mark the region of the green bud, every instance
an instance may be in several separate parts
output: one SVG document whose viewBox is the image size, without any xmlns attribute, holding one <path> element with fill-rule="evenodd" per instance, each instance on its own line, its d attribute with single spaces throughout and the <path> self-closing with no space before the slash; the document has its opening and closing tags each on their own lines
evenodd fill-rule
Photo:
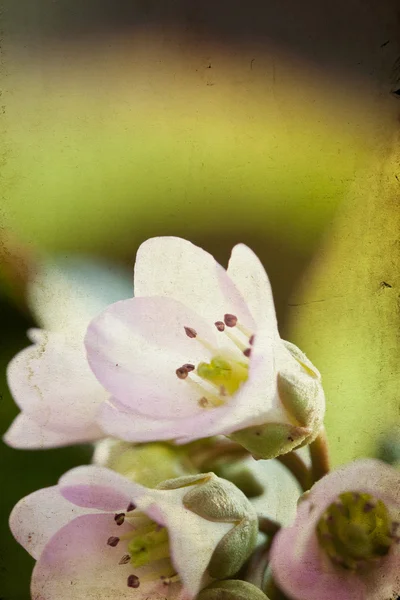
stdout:
<svg viewBox="0 0 400 600">
<path fill-rule="evenodd" d="M 251 519 L 244 518 L 226 534 L 216 548 L 208 566 L 208 571 L 211 577 L 218 579 L 230 577 L 236 574 L 250 556 L 255 548 L 257 542 L 258 532 L 258 522 Z"/>
<path fill-rule="evenodd" d="M 264 488 L 263 486 L 248 466 L 240 462 L 230 463 L 221 460 L 221 463 L 217 463 L 209 470 L 213 470 L 219 477 L 226 479 L 231 482 L 245 494 L 249 498 L 254 498 L 264 494 Z"/>
<path fill-rule="evenodd" d="M 201 591 L 196 600 L 268 600 L 268 598 L 261 590 L 251 583 L 239 580 L 227 580 L 215 582 Z"/>
<path fill-rule="evenodd" d="M 180 477 L 189 473 L 196 472 L 192 465 L 187 461 L 181 449 L 165 443 L 129 444 L 122 442 L 117 442 L 117 444 L 111 446 L 107 460 L 104 465 L 123 475 L 129 479 L 151 488 L 156 487 L 160 482 L 171 479 Z"/>
<path fill-rule="evenodd" d="M 270 459 L 286 453 L 290 452 L 300 446 L 312 433 L 310 429 L 305 427 L 299 427 L 283 423 L 267 423 L 262 425 L 250 427 L 233 433 L 227 437 L 240 444 L 245 448 L 257 459 Z"/>
<path fill-rule="evenodd" d="M 195 485 L 206 481 L 214 474 L 210 473 L 205 474 L 193 475 L 182 476 L 177 478 L 167 480 L 162 482 L 157 485 L 157 489 L 172 490 Z"/>
<path fill-rule="evenodd" d="M 221 579 L 234 575 L 249 557 L 256 546 L 258 531 L 258 519 L 254 508 L 246 497 L 235 485 L 228 481 L 220 478 L 213 474 L 209 474 L 208 478 L 201 484 L 190 489 L 183 498 L 183 504 L 188 509 L 207 520 L 217 522 L 233 523 L 233 527 L 226 533 L 217 546 L 208 565 L 208 570 L 211 577 Z"/>
<path fill-rule="evenodd" d="M 312 409 L 307 394 L 302 393 L 291 379 L 286 377 L 284 374 L 278 374 L 277 382 L 278 384 L 278 391 L 280 399 L 285 408 L 291 416 L 295 418 L 301 426 L 307 426 L 311 419 Z"/>
</svg>

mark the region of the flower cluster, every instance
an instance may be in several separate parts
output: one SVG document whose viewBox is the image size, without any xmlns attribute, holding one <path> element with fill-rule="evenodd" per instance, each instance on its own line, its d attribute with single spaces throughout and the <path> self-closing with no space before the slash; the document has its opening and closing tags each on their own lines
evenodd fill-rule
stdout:
<svg viewBox="0 0 400 600">
<path fill-rule="evenodd" d="M 5 435 L 5 442 L 17 448 L 45 448 L 85 442 L 95 444 L 93 464 L 68 471 L 55 486 L 37 491 L 20 501 L 11 513 L 10 526 L 15 537 L 37 561 L 31 580 L 33 600 L 96 599 L 258 600 L 279 593 L 294 599 L 388 600 L 400 593 L 399 566 L 400 479 L 397 470 L 374 460 L 359 461 L 329 474 L 323 426 L 325 400 L 319 372 L 299 348 L 280 338 L 269 280 L 257 256 L 245 245 L 235 245 L 226 271 L 206 252 L 185 240 L 170 237 L 150 239 L 141 246 L 136 257 L 133 298 L 116 273 L 98 274 L 95 292 L 86 279 L 78 283 L 62 269 L 42 268 L 30 285 L 31 305 L 42 327 L 28 332 L 33 345 L 16 355 L 8 367 L 9 388 L 21 411 Z M 310 464 L 304 446 L 312 448 Z"/>
</svg>

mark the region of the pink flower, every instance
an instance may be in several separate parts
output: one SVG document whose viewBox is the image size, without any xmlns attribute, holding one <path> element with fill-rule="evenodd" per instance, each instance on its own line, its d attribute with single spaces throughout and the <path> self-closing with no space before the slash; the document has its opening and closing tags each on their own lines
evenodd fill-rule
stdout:
<svg viewBox="0 0 400 600">
<path fill-rule="evenodd" d="M 400 564 L 399 531 L 400 523 L 400 475 L 397 470 L 376 460 L 367 459 L 356 461 L 329 474 L 317 483 L 300 503 L 297 517 L 292 527 L 280 531 L 274 540 L 271 559 L 272 573 L 278 584 L 289 597 L 298 600 L 385 600 L 396 599 L 400 593 Z"/>
<path fill-rule="evenodd" d="M 105 265 L 75 259 L 55 264 L 44 262 L 29 286 L 29 304 L 43 329 L 30 329 L 28 335 L 33 344 L 16 355 L 10 363 L 7 372 L 9 388 L 21 411 L 5 435 L 4 441 L 11 446 L 19 448 L 44 448 L 94 440 L 105 435 L 95 421 L 100 404 L 108 398 L 108 394 L 94 376 L 87 362 L 83 339 L 90 319 L 114 299 L 128 296 L 127 287 L 122 274 L 114 268 L 110 273 Z"/>
<path fill-rule="evenodd" d="M 243 529 L 248 532 L 251 521 L 257 535 L 257 518 L 254 510 L 243 495 L 233 485 L 218 478 L 213 473 L 191 477 L 190 481 L 170 480 L 163 489 L 150 489 L 131 482 L 113 471 L 100 467 L 77 467 L 65 474 L 56 486 L 40 490 L 26 497 L 17 504 L 10 517 L 10 527 L 16 539 L 37 560 L 32 577 L 31 587 L 33 600 L 89 600 L 124 600 L 139 599 L 158 600 L 167 596 L 170 600 L 192 598 L 212 580 L 207 570 L 214 552 L 227 533 L 234 530 L 236 523 L 216 519 L 210 520 L 199 515 L 196 508 L 186 508 L 184 501 L 188 494 L 199 491 L 201 499 L 205 494 L 211 507 L 210 496 L 205 487 L 208 483 L 215 492 L 215 487 L 236 498 L 239 512 L 249 514 Z M 228 510 L 235 506 L 233 498 Z M 254 547 L 250 546 L 243 560 Z M 218 508 L 218 499 L 212 506 Z"/>
<path fill-rule="evenodd" d="M 267 275 L 255 254 L 245 245 L 234 246 L 227 272 L 205 251 L 180 238 L 165 237 L 150 239 L 141 246 L 137 254 L 134 280 L 135 298 L 113 304 L 91 322 L 86 338 L 88 360 L 97 378 L 113 397 L 102 405 L 98 423 L 111 435 L 130 441 L 173 440 L 182 443 L 218 434 L 229 434 L 249 428 L 269 425 L 280 428 L 279 435 L 283 432 L 286 452 L 317 435 L 323 419 L 325 404 L 319 373 L 298 348 L 279 337 L 271 290 Z M 255 450 L 260 456 L 271 457 L 281 453 L 282 448 L 263 448 Z M 254 442 L 261 432 L 252 430 Z M 242 435 L 239 441 L 247 447 Z M 269 430 L 264 439 L 271 437 Z"/>
</svg>

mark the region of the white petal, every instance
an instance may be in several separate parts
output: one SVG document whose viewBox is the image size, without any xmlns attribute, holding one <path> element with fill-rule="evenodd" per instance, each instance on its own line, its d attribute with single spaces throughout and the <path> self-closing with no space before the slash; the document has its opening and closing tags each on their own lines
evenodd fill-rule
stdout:
<svg viewBox="0 0 400 600">
<path fill-rule="evenodd" d="M 40 325 L 46 330 L 62 332 L 68 335 L 83 336 L 91 319 L 108 305 L 116 301 L 131 297 L 133 292 L 130 272 L 117 265 L 88 258 L 71 256 L 43 260 L 28 287 L 28 302 Z"/>
<path fill-rule="evenodd" d="M 297 508 L 297 502 L 301 492 L 299 485 L 287 469 L 277 460 L 259 460 L 257 461 L 250 457 L 245 463 L 264 487 L 264 493 L 258 497 L 250 500 L 256 510 L 257 514 L 265 516 L 279 522 L 284 526 L 290 525 L 295 519 Z"/>
<path fill-rule="evenodd" d="M 175 299 L 194 310 L 211 324 L 222 319 L 225 313 L 235 314 L 247 327 L 254 328 L 254 323 L 243 299 L 224 269 L 220 266 L 210 254 L 186 240 L 175 237 L 156 237 L 148 240 L 141 245 L 137 254 L 135 267 L 134 286 L 135 296 L 161 296 Z"/>
<path fill-rule="evenodd" d="M 136 499 L 147 492 L 147 488 L 131 481 L 115 472 L 107 468 L 93 465 L 77 467 L 69 471 L 62 476 L 59 481 L 59 487 L 60 493 L 71 501 L 83 506 L 95 507 L 101 510 L 108 510 L 113 511 L 124 510 L 133 501 L 136 505 Z"/>
<path fill-rule="evenodd" d="M 202 360 L 207 360 L 210 354 L 197 339 L 188 337 L 185 333 L 184 326 L 192 327 L 198 332 L 199 336 L 215 347 L 215 335 L 216 329 L 209 325 L 194 312 L 173 299 L 154 297 L 150 298 L 135 298 L 113 304 L 91 322 L 85 341 L 90 365 L 97 378 L 112 395 L 123 405 L 145 415 L 149 415 L 158 419 L 174 417 L 178 420 L 192 414 L 202 412 L 197 403 L 202 393 L 190 386 L 188 381 L 177 379 L 176 369 L 187 363 L 197 364 Z"/>
<path fill-rule="evenodd" d="M 163 518 L 168 529 L 171 546 L 171 555 L 173 563 L 182 579 L 184 586 L 191 594 L 196 595 L 205 583 L 205 573 L 214 550 L 223 537 L 232 527 L 232 523 L 210 522 L 184 507 L 182 502 L 183 496 L 188 492 L 187 488 L 181 488 L 176 490 L 150 490 L 137 501 L 137 506 L 149 514 L 149 508 L 156 503 L 157 507 Z"/>
<path fill-rule="evenodd" d="M 61 334 L 50 332 L 42 332 L 40 344 L 28 347 L 15 356 L 8 366 L 7 373 L 8 383 L 15 403 L 39 424 L 54 431 L 80 438 L 85 430 L 90 429 L 90 440 L 97 433 L 94 427 L 96 414 L 99 406 L 108 395 L 93 375 L 85 357 L 83 344 L 74 345 Z M 36 329 L 35 336 L 39 340 L 38 334 Z"/>
<path fill-rule="evenodd" d="M 61 496 L 57 486 L 53 486 L 36 491 L 19 501 L 12 511 L 9 522 L 11 531 L 18 542 L 36 559 L 38 559 L 43 549 L 52 536 L 63 526 L 78 516 L 94 512 L 91 510 L 75 506 Z"/>
<path fill-rule="evenodd" d="M 233 248 L 229 262 L 227 272 L 246 302 L 254 319 L 258 326 L 269 326 L 272 334 L 276 335 L 277 331 L 277 324 L 274 304 L 271 286 L 267 275 L 260 261 L 253 251 L 244 244 L 238 244 Z"/>
<path fill-rule="evenodd" d="M 4 442 L 12 447 L 22 449 L 40 449 L 58 447 L 74 444 L 83 443 L 95 440 L 103 435 L 100 429 L 95 426 L 87 428 L 86 430 L 80 430 L 73 433 L 54 431 L 42 425 L 27 415 L 22 412 L 14 420 L 12 424 L 3 437 Z"/>
<path fill-rule="evenodd" d="M 75 519 L 56 533 L 46 546 L 34 569 L 32 577 L 32 597 L 38 600 L 88 600 L 161 600 L 165 589 L 159 581 L 143 583 L 135 590 L 127 586 L 128 575 L 136 574 L 140 577 L 151 568 L 134 569 L 131 564 L 119 564 L 119 559 L 127 552 L 127 545 L 121 542 L 115 547 L 107 546 L 107 539 L 112 536 L 117 536 L 127 530 L 124 523 L 121 527 L 116 526 L 112 514 L 91 514 Z"/>
</svg>

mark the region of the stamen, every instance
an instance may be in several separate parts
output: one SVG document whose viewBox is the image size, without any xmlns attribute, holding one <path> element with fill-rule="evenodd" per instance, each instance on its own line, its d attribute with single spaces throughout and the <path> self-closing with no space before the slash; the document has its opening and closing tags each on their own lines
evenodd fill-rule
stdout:
<svg viewBox="0 0 400 600">
<path fill-rule="evenodd" d="M 136 505 L 132 502 L 130 502 L 127 508 L 127 512 L 130 512 L 134 510 L 135 508 L 136 510 Z"/>
<path fill-rule="evenodd" d="M 248 338 L 252 337 L 252 333 L 249 329 L 239 322 L 237 322 L 236 327 Z"/>
<path fill-rule="evenodd" d="M 226 326 L 231 327 L 235 327 L 237 323 L 238 320 L 236 316 L 228 313 L 224 315 L 224 322 Z"/>
<path fill-rule="evenodd" d="M 251 354 L 251 348 L 246 348 L 243 352 L 244 356 L 248 357 L 249 358 Z"/>
<path fill-rule="evenodd" d="M 205 408 L 209 406 L 209 403 L 206 397 L 203 396 L 203 397 L 198 400 L 198 404 L 203 408 Z"/>
<path fill-rule="evenodd" d="M 216 325 L 217 330 L 221 332 L 224 331 L 225 327 L 225 326 L 224 322 L 220 321 L 216 321 L 218 322 L 215 322 L 215 327 Z"/>
<path fill-rule="evenodd" d="M 122 556 L 118 564 L 121 565 L 127 564 L 130 560 L 130 555 L 128 554 L 126 554 Z"/>
<path fill-rule="evenodd" d="M 185 366 L 179 367 L 181 368 L 176 369 L 176 374 L 179 379 L 183 380 L 187 378 L 188 376 L 188 371 L 186 367 Z"/>
<path fill-rule="evenodd" d="M 125 519 L 125 513 L 117 513 L 116 515 L 115 513 L 114 519 L 117 525 L 119 526 L 123 524 Z"/>
<path fill-rule="evenodd" d="M 195 338 L 197 337 L 197 333 L 196 330 L 190 327 L 184 326 L 184 328 L 186 335 L 190 338 Z"/>
<path fill-rule="evenodd" d="M 190 372 L 194 370 L 195 369 L 195 365 L 188 363 L 184 364 L 183 367 L 187 369 L 188 372 Z"/>
<path fill-rule="evenodd" d="M 236 336 L 229 331 L 225 330 L 225 332 L 224 332 L 227 336 L 239 349 L 239 350 L 243 352 L 247 347 L 246 344 L 245 344 L 239 340 Z"/>
<path fill-rule="evenodd" d="M 140 581 L 138 577 L 135 575 L 133 574 L 128 577 L 127 582 L 128 587 L 134 588 L 138 588 L 140 585 Z"/>
<path fill-rule="evenodd" d="M 166 576 L 162 575 L 160 578 L 165 586 L 169 585 L 173 583 L 179 582 L 181 580 L 179 575 L 176 572 L 174 575 L 170 576 Z"/>
<path fill-rule="evenodd" d="M 254 344 L 255 336 L 254 334 L 250 336 L 249 340 L 249 344 L 252 345 Z"/>
<path fill-rule="evenodd" d="M 201 384 L 195 381 L 191 378 L 188 378 L 187 381 L 200 392 L 201 396 L 199 403 L 200 406 L 207 406 L 210 404 L 215 407 L 224 404 L 224 401 L 216 395 L 210 391 Z M 212 382 L 208 382 L 211 386 L 215 387 Z M 206 400 L 206 402 L 203 401 Z"/>
<path fill-rule="evenodd" d="M 116 547 L 118 544 L 120 540 L 120 538 L 115 536 L 108 537 L 107 544 L 112 547 Z"/>
</svg>

